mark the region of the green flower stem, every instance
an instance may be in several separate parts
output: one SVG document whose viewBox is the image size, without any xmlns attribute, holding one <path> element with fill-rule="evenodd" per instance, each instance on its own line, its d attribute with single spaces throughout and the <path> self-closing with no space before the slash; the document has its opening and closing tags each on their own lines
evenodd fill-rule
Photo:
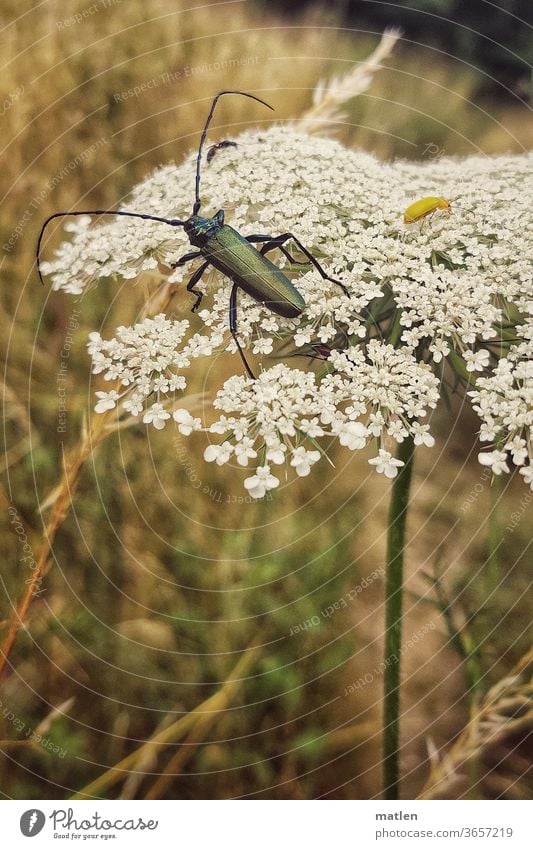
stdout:
<svg viewBox="0 0 533 849">
<path fill-rule="evenodd" d="M 401 333 L 403 329 L 401 323 L 402 309 L 396 309 L 390 330 L 388 336 L 387 342 L 392 345 L 396 346 L 399 340 Z"/>
<path fill-rule="evenodd" d="M 468 389 L 475 387 L 475 374 L 467 371 L 464 361 L 454 350 L 450 350 L 447 358 L 455 371 L 464 379 L 467 384 L 469 384 Z"/>
<path fill-rule="evenodd" d="M 404 463 L 392 485 L 388 522 L 386 594 L 386 608 L 384 670 L 384 720 L 383 743 L 383 773 L 385 798 L 391 800 L 399 799 L 399 769 L 400 664 L 401 656 L 403 581 L 403 571 L 406 523 L 415 447 L 412 437 L 407 437 L 398 447 L 397 458 Z"/>
</svg>

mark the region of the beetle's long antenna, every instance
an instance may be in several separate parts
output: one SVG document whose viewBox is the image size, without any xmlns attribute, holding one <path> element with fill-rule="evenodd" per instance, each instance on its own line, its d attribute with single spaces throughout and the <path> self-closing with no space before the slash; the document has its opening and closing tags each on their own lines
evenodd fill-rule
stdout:
<svg viewBox="0 0 533 849">
<path fill-rule="evenodd" d="M 178 219 L 170 219 L 149 214 L 129 212 L 125 211 L 99 210 L 90 210 L 88 211 L 58 212 L 53 214 L 48 217 L 43 224 L 37 241 L 36 252 L 36 260 L 37 268 L 40 280 L 44 286 L 44 282 L 40 267 L 40 250 L 45 230 L 48 224 L 53 220 L 60 217 L 69 216 L 96 215 L 109 215 L 131 217 L 159 222 L 168 224 L 172 226 L 183 226 L 185 222 Z"/>
<path fill-rule="evenodd" d="M 192 214 L 197 215 L 201 206 L 200 193 L 199 195 L 200 186 L 201 154 L 209 126 L 214 113 L 217 102 L 223 95 L 232 94 L 241 95 L 254 100 L 274 111 L 272 106 L 254 95 L 244 92 L 236 90 L 227 90 L 218 93 L 213 100 L 212 105 L 202 132 L 198 151 L 196 169 L 195 201 Z"/>
</svg>

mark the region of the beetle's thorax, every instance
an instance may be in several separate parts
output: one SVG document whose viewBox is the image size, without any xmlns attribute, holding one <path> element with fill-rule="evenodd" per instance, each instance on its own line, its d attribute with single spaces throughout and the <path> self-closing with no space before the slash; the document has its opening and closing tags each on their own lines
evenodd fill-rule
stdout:
<svg viewBox="0 0 533 849">
<path fill-rule="evenodd" d="M 188 237 L 191 244 L 196 247 L 201 248 L 205 246 L 210 238 L 216 234 L 222 228 L 224 221 L 224 211 L 220 210 L 212 217 L 205 217 L 197 215 L 193 215 L 184 223 L 184 230 Z"/>
</svg>

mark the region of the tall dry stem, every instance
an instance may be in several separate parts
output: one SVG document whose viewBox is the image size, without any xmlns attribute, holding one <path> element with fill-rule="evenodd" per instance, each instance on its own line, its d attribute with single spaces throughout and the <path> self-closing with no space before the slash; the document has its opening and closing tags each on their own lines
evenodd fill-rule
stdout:
<svg viewBox="0 0 533 849">
<path fill-rule="evenodd" d="M 201 733 L 195 736 L 195 743 L 200 742 L 203 734 L 230 705 L 260 651 L 260 635 L 256 635 L 254 639 L 243 653 L 220 688 L 190 712 L 181 717 L 169 726 L 158 731 L 140 747 L 102 774 L 72 797 L 76 799 L 94 797 L 103 792 L 139 768 L 149 758 L 155 757 L 162 749 L 191 734 L 199 726 Z M 150 794 L 146 798 L 153 798 Z"/>
<path fill-rule="evenodd" d="M 41 506 L 41 511 L 51 508 L 51 515 L 44 528 L 38 557 L 32 571 L 32 577 L 27 583 L 21 598 L 10 619 L 6 636 L 1 649 L 0 662 L 0 678 L 8 665 L 9 657 L 19 631 L 24 625 L 34 598 L 38 595 L 42 582 L 48 571 L 50 554 L 58 531 L 70 510 L 74 493 L 84 464 L 93 453 L 97 445 L 116 429 L 113 425 L 109 426 L 110 413 L 94 417 L 90 429 L 84 428 L 79 442 L 63 459 L 61 480 Z"/>
</svg>

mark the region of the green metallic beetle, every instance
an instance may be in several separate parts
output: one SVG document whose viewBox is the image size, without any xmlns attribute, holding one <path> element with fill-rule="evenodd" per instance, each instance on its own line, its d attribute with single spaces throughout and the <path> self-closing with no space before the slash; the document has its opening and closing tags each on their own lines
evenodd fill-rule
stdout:
<svg viewBox="0 0 533 849">
<path fill-rule="evenodd" d="M 187 220 L 172 219 L 144 213 L 107 210 L 96 210 L 54 213 L 46 219 L 39 234 L 36 251 L 37 267 L 40 279 L 44 283 L 40 267 L 40 251 L 45 229 L 50 222 L 58 217 L 88 215 L 111 215 L 129 217 L 165 223 L 174 227 L 183 227 L 191 245 L 199 249 L 181 257 L 171 268 L 175 268 L 195 259 L 202 258 L 206 261 L 193 273 L 187 285 L 187 290 L 197 296 L 192 309 L 193 313 L 199 307 L 203 294 L 196 286 L 209 265 L 219 270 L 233 282 L 229 306 L 229 328 L 250 379 L 254 379 L 254 375 L 246 359 L 237 336 L 237 291 L 241 289 L 276 314 L 286 318 L 295 318 L 302 314 L 306 306 L 303 297 L 284 273 L 265 256 L 271 251 L 278 248 L 293 263 L 314 266 L 324 279 L 336 284 L 348 295 L 347 290 L 342 282 L 328 276 L 317 260 L 292 233 L 288 232 L 275 236 L 256 234 L 244 236 L 224 222 L 224 211 L 220 210 L 212 217 L 203 217 L 198 214 L 201 208 L 200 189 L 202 151 L 210 123 L 218 100 L 225 94 L 236 94 L 250 98 L 272 109 L 269 104 L 249 93 L 238 91 L 222 91 L 215 96 L 201 135 L 196 166 L 195 201 L 191 215 Z M 284 245 L 291 239 L 306 258 L 307 262 L 297 262 Z M 261 250 L 257 250 L 252 243 L 262 244 Z"/>
</svg>

